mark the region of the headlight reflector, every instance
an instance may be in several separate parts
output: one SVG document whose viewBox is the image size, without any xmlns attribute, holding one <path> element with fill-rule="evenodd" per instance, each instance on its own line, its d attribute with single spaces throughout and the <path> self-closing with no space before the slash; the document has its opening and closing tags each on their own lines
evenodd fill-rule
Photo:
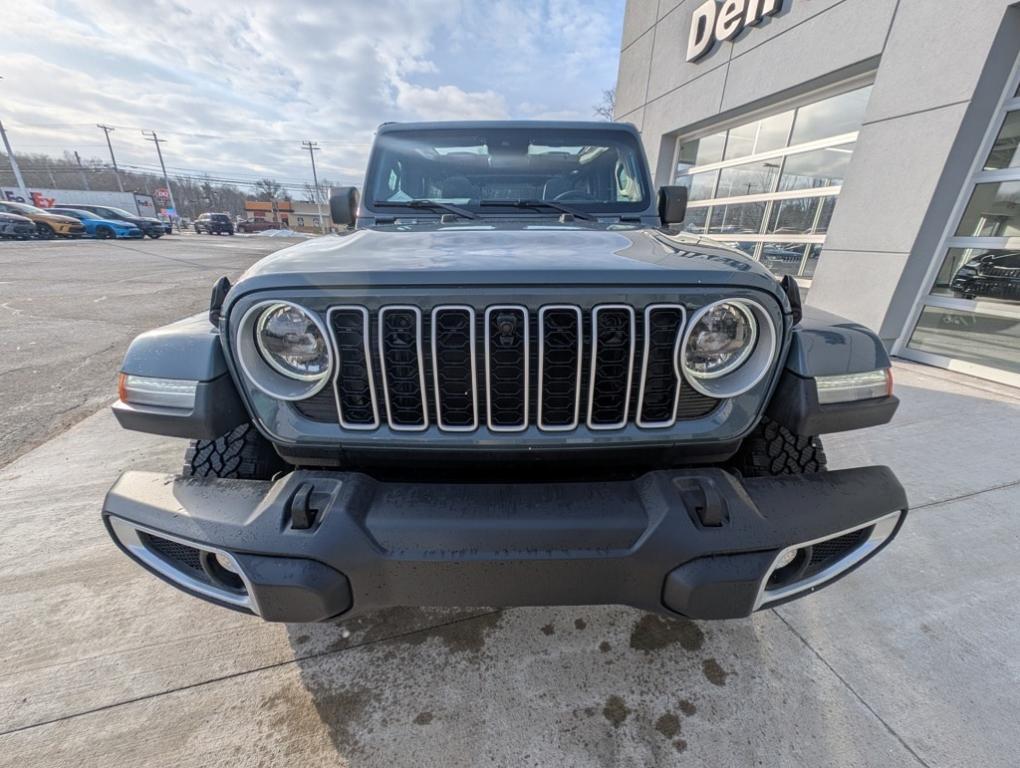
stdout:
<svg viewBox="0 0 1020 768">
<path fill-rule="evenodd" d="M 316 381 L 328 374 L 330 367 L 330 356 L 327 342 L 315 319 L 299 307 L 286 303 L 278 303 L 267 308 L 260 316 L 255 332 L 259 350 L 266 362 L 283 375 L 301 381 Z"/>
<path fill-rule="evenodd" d="M 707 308 L 690 332 L 683 350 L 683 366 L 690 376 L 702 379 L 711 379 L 726 375 L 740 366 L 752 354 L 758 334 L 757 324 L 752 314 L 743 304 L 734 302 L 721 302 Z"/>
</svg>

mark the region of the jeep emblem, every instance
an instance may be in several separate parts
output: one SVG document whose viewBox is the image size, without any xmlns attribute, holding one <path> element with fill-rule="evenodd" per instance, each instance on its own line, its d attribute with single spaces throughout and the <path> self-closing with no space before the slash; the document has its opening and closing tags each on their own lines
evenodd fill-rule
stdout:
<svg viewBox="0 0 1020 768">
<path fill-rule="evenodd" d="M 726 0 L 721 4 L 716 0 L 706 0 L 692 15 L 689 44 L 686 58 L 688 62 L 696 61 L 708 53 L 716 41 L 724 41 L 733 39 L 747 26 L 757 25 L 766 17 L 778 13 L 782 6 L 782 0 Z"/>
</svg>

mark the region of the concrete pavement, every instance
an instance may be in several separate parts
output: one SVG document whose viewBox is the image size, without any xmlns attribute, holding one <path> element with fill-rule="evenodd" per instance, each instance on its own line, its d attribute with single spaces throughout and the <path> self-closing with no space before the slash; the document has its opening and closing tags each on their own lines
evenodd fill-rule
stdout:
<svg viewBox="0 0 1020 768">
<path fill-rule="evenodd" d="M 480 611 L 399 610 L 349 625 L 268 625 L 182 595 L 129 563 L 108 540 L 97 518 L 102 494 L 124 469 L 176 470 L 184 442 L 122 432 L 105 410 L 0 470 L 0 766 L 461 766 L 1015 766 L 1020 740 L 1013 722 L 1020 707 L 1020 537 L 1019 392 L 939 370 L 903 364 L 896 370 L 903 406 L 893 425 L 825 440 L 833 466 L 889 463 L 903 478 L 915 509 L 898 540 L 879 558 L 826 591 L 745 621 L 713 623 L 676 622 L 618 607 Z"/>
</svg>

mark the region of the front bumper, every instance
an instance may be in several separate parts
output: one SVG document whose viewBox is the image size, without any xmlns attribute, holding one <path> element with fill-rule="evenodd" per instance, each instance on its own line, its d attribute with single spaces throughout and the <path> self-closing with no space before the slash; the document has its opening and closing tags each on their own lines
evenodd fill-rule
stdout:
<svg viewBox="0 0 1020 768">
<path fill-rule="evenodd" d="M 807 475 L 741 480 L 720 469 L 655 471 L 629 482 L 544 484 L 432 484 L 382 483 L 356 473 L 295 471 L 274 482 L 183 478 L 145 472 L 126 472 L 108 493 L 102 510 L 107 529 L 123 551 L 158 576 L 199 597 L 273 621 L 306 622 L 360 614 L 392 606 L 493 606 L 619 604 L 702 619 L 737 618 L 819 589 L 858 567 L 893 539 L 906 516 L 907 502 L 902 486 L 887 467 L 868 467 Z"/>
</svg>

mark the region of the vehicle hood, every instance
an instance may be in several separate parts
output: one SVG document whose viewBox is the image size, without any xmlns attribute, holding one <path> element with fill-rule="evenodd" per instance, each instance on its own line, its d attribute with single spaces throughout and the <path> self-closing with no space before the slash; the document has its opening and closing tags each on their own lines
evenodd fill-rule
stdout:
<svg viewBox="0 0 1020 768">
<path fill-rule="evenodd" d="M 79 219 L 69 216 L 53 213 L 46 212 L 41 214 L 35 214 L 35 217 L 47 221 L 52 221 L 65 224 L 79 224 L 83 223 Z"/>
<path fill-rule="evenodd" d="M 12 214 L 3 212 L 0 212 L 0 220 L 7 223 L 32 224 L 32 220 L 27 217 L 16 214 Z"/>
<path fill-rule="evenodd" d="M 245 289 L 322 286 L 493 285 L 547 285 L 551 284 L 632 285 L 676 284 L 756 287 L 777 294 L 779 285 L 769 271 L 740 252 L 707 238 L 678 234 L 640 225 L 575 225 L 530 223 L 515 225 L 502 224 L 389 226 L 358 230 L 352 234 L 323 236 L 275 253 L 252 266 L 242 277 Z"/>
</svg>

